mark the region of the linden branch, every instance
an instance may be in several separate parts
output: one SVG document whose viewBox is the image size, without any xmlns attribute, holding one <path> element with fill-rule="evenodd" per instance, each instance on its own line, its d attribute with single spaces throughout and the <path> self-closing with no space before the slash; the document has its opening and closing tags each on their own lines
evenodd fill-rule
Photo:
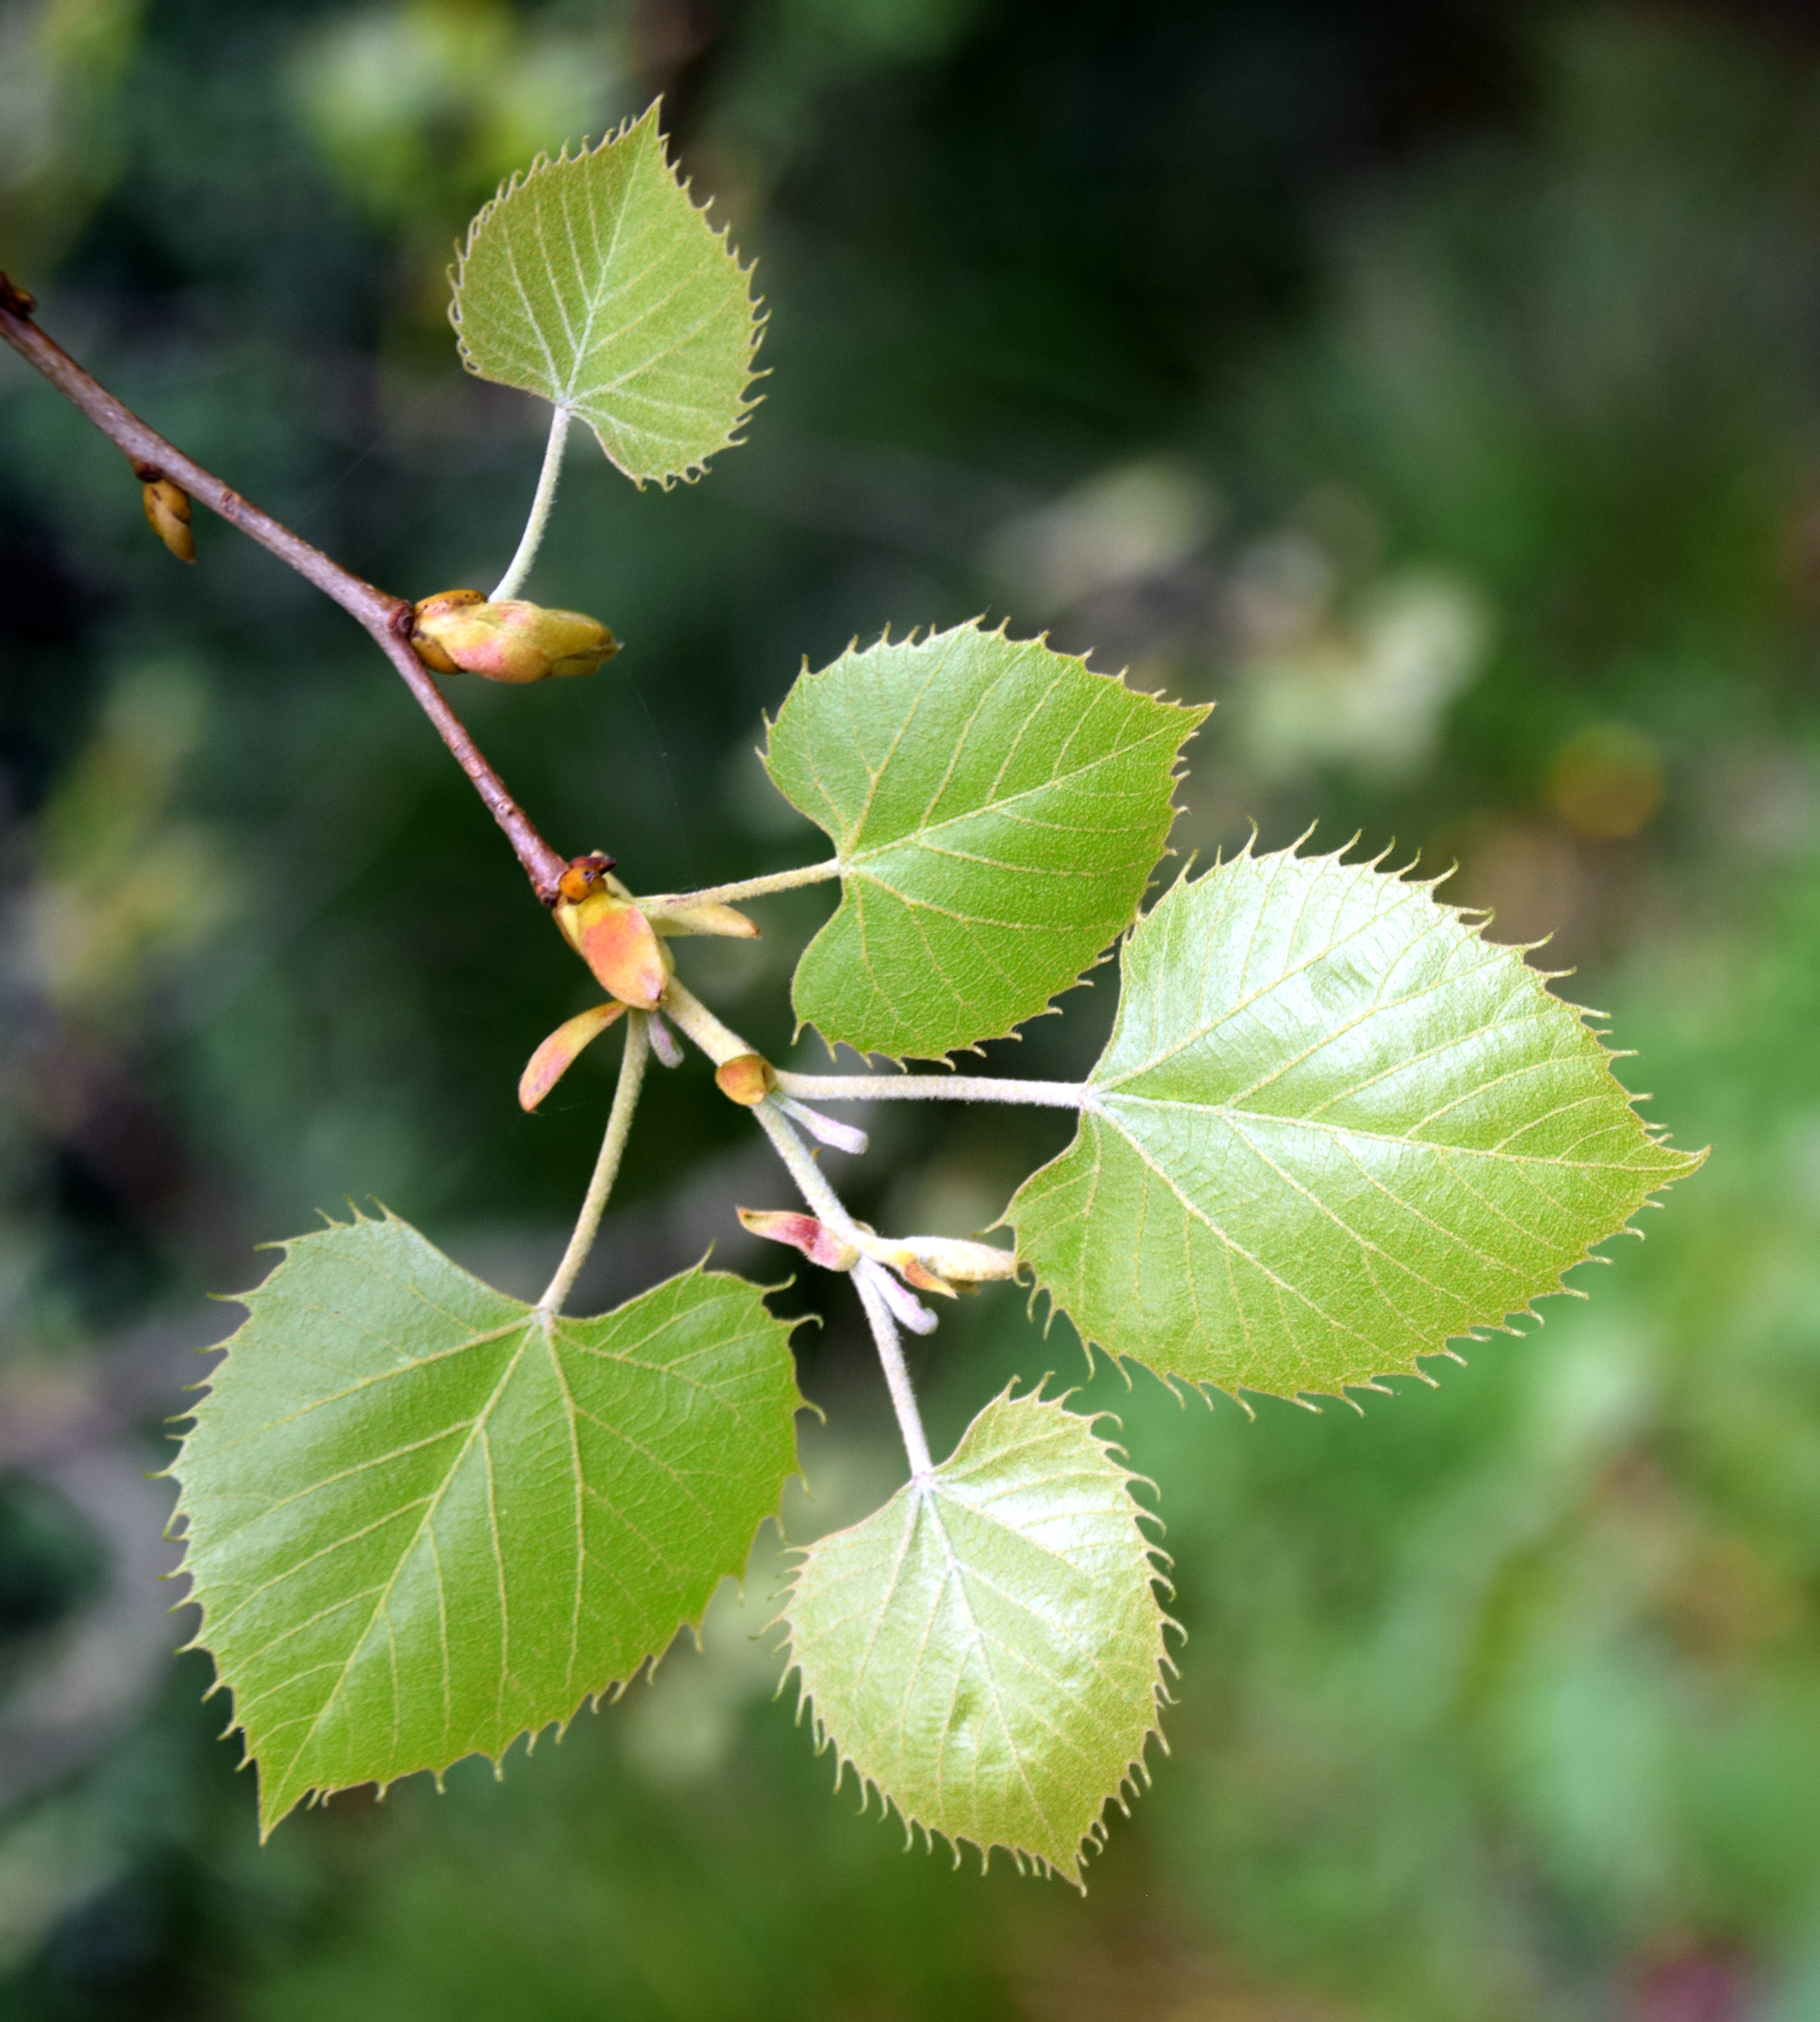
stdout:
<svg viewBox="0 0 1820 2022">
<path fill-rule="evenodd" d="M 541 900 L 553 903 L 566 861 L 545 841 L 480 750 L 408 641 L 414 615 L 412 604 L 367 583 L 254 506 L 159 436 L 103 387 L 35 323 L 33 299 L 0 273 L 0 336 L 125 454 L 141 483 L 167 479 L 284 562 L 354 617 L 389 659 L 507 837 Z"/>
</svg>

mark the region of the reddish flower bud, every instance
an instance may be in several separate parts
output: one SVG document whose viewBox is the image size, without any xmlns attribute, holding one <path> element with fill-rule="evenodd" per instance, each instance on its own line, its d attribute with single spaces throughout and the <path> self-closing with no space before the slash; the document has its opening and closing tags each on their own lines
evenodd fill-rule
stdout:
<svg viewBox="0 0 1820 2022">
<path fill-rule="evenodd" d="M 756 1053 L 737 1056 L 721 1064 L 716 1070 L 716 1084 L 729 1100 L 742 1106 L 755 1107 L 765 1100 L 776 1086 L 775 1071 L 770 1063 Z"/>
<path fill-rule="evenodd" d="M 169 551 L 179 560 L 192 564 L 195 560 L 194 540 L 191 526 L 191 500 L 181 487 L 167 479 L 156 478 L 143 484 L 143 503 L 147 520 Z"/>
<path fill-rule="evenodd" d="M 527 1112 L 534 1111 L 581 1052 L 626 1011 L 626 1004 L 616 1001 L 591 1008 L 567 1020 L 539 1044 L 522 1074 L 517 1093 L 521 1106 Z"/>
<path fill-rule="evenodd" d="M 491 680 L 523 685 L 550 677 L 590 673 L 617 652 L 619 645 L 607 627 L 584 614 L 548 608 L 518 600 L 487 600 L 475 589 L 455 589 L 429 597 L 417 604 L 411 641 L 421 659 L 438 673 L 471 672 Z"/>
</svg>

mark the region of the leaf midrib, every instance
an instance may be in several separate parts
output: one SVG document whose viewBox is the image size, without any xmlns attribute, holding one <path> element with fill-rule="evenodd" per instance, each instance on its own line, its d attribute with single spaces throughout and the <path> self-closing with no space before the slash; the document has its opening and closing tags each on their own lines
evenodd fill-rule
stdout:
<svg viewBox="0 0 1820 2022">
<path fill-rule="evenodd" d="M 869 809 L 863 810 L 849 830 L 849 841 L 839 844 L 839 852 L 844 870 L 863 870 L 866 860 L 903 848 L 932 848 L 927 838 L 983 819 L 998 819 L 1023 801 L 1077 787 L 1095 771 L 1143 752 L 1146 747 L 1162 741 L 1172 746 L 1179 740 L 1165 722 L 1144 736 L 1114 748 L 1067 772 L 1056 772 L 1045 780 L 936 821 L 924 820 L 885 839 L 852 849 L 851 842 L 859 837 L 870 817 Z M 1048 824 L 1063 834 L 1090 834 L 1087 824 Z"/>
<path fill-rule="evenodd" d="M 1336 1123 L 1315 1116 L 1304 1117 L 1245 1108 L 1232 1104 L 1207 1104 L 1145 1096 L 1118 1089 L 1096 1097 L 1088 1105 L 1135 1142 L 1134 1134 L 1122 1126 L 1110 1102 L 1158 1110 L 1183 1110 L 1201 1115 L 1318 1131 L 1338 1139 L 1384 1144 L 1438 1155 L 1455 1155 L 1574 1171 L 1634 1173 L 1655 1169 L 1631 1163 L 1575 1159 L 1559 1155 L 1510 1152 L 1497 1147 L 1479 1148 L 1443 1140 L 1428 1139 Z M 1540 1119 L 1526 1119 L 1523 1128 L 1526 1131 L 1567 1108 L 1599 1100 L 1591 1093 Z M 1645 1137 L 1645 1147 L 1654 1142 Z"/>
</svg>

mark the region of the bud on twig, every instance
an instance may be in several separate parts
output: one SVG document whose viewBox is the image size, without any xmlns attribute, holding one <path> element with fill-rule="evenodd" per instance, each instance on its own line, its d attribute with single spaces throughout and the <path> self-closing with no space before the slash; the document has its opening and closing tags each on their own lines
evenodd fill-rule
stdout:
<svg viewBox="0 0 1820 2022">
<path fill-rule="evenodd" d="M 592 1045 L 615 1020 L 625 1015 L 625 1005 L 596 1004 L 592 1010 L 581 1011 L 556 1028 L 529 1059 L 518 1079 L 518 1104 L 522 1110 L 533 1111 L 574 1064 L 582 1048 Z"/>
<path fill-rule="evenodd" d="M 143 483 L 143 503 L 147 520 L 166 549 L 180 560 L 192 564 L 195 560 L 194 538 L 191 525 L 192 502 L 182 488 L 168 479 L 156 476 Z"/>
<path fill-rule="evenodd" d="M 717 1066 L 715 1078 L 718 1088 L 731 1100 L 743 1107 L 754 1107 L 765 1100 L 775 1086 L 775 1071 L 769 1062 L 757 1053 L 749 1053 L 731 1058 Z"/>
<path fill-rule="evenodd" d="M 596 852 L 572 860 L 559 882 L 559 896 L 553 912 L 559 929 L 610 995 L 636 1009 L 656 1009 L 673 971 L 672 959 L 620 881 L 611 875 L 611 859 Z"/>
<path fill-rule="evenodd" d="M 618 643 L 607 627 L 585 614 L 551 609 L 516 599 L 488 602 L 478 590 L 458 589 L 425 597 L 415 605 L 411 643 L 420 659 L 437 673 L 470 672 L 504 684 L 527 684 L 550 677 L 590 674 L 618 651 Z"/>
<path fill-rule="evenodd" d="M 860 1252 L 814 1217 L 797 1211 L 758 1211 L 740 1207 L 737 1211 L 742 1225 L 753 1235 L 795 1246 L 811 1261 L 831 1271 L 849 1271 L 859 1258 Z"/>
</svg>

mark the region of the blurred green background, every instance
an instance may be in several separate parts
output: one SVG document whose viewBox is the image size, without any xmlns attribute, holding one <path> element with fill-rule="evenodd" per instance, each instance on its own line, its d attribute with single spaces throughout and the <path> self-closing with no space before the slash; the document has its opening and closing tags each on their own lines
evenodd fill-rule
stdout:
<svg viewBox="0 0 1820 2022">
<path fill-rule="evenodd" d="M 585 993 L 497 834 L 390 673 L 338 612 L 216 522 L 184 571 L 151 540 L 119 457 L 9 353 L 0 368 L 0 2013 L 18 2020 L 447 2018 L 1237 2022 L 1738 2022 L 1820 2017 L 1820 18 L 1807 5 L 1351 5 L 1346 0 L 6 0 L 0 7 L 0 263 L 39 296 L 44 324 L 157 427 L 363 575 L 410 596 L 497 575 L 514 542 L 541 453 L 536 403 L 461 376 L 443 312 L 451 241 L 502 173 L 664 94 L 680 155 L 760 271 L 771 378 L 750 437 L 696 488 L 639 495 L 582 446 L 532 587 L 609 619 L 629 645 L 599 681 L 459 696 L 491 755 L 560 848 L 608 847 L 636 889 L 670 889 L 786 867 L 817 846 L 757 768 L 759 714 L 852 637 L 989 612 L 1217 712 L 1192 750 L 1182 850 L 1320 835 L 1421 854 L 1613 1018 L 1628 1079 L 1709 1163 L 1546 1322 L 1352 1410 L 1189 1404 L 1103 1369 L 1088 1387 L 1159 1487 L 1188 1641 L 1155 1782 L 1090 1871 L 1088 1896 L 914 1851 L 816 1758 L 767 1650 L 775 1540 L 650 1684 L 535 1751 L 294 1817 L 263 1852 L 206 1657 L 171 1657 L 165 1426 L 274 1239 L 374 1195 L 508 1290 L 542 1284 L 592 1159 L 611 1064 L 587 1060 L 536 1119 L 512 1100 L 525 1054 Z M 786 1193 L 696 1068 L 658 1078 L 585 1295 L 607 1303 L 701 1254 L 775 1277 L 731 1215 Z M 1028 1113 L 876 1118 L 852 1203 L 881 1225 L 979 1228 L 1059 1133 Z M 841 1297 L 804 1279 L 784 1296 L 815 1400 L 793 1538 L 862 1513 L 901 1470 L 868 1345 Z M 1001 1291 L 915 1347 L 938 1441 L 1012 1375 L 1081 1377 L 1078 1344 Z M 826 894 L 770 902 L 761 943 L 688 944 L 684 971 L 759 1043 L 788 1051 L 787 973 Z M 1105 977 L 998 1055 L 1001 1071 L 1081 1072 L 1111 1015 Z"/>
</svg>

